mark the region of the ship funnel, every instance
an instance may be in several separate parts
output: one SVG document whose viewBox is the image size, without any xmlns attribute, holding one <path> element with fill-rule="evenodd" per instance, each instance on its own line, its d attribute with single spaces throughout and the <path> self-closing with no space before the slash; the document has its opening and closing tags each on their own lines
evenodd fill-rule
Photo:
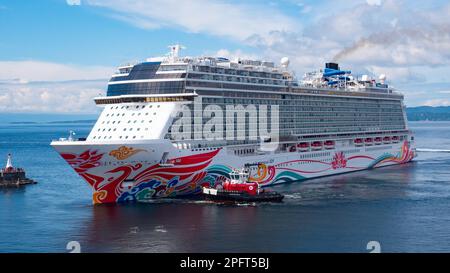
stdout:
<svg viewBox="0 0 450 273">
<path fill-rule="evenodd" d="M 340 70 L 339 65 L 338 63 L 326 63 L 325 66 L 325 68 L 330 69 L 336 70 Z"/>
</svg>

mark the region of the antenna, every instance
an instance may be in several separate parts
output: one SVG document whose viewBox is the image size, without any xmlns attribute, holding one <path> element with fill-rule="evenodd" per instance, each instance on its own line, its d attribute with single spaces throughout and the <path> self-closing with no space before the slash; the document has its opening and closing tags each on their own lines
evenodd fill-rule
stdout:
<svg viewBox="0 0 450 273">
<path fill-rule="evenodd" d="M 169 46 L 170 50 L 169 56 L 170 56 L 172 60 L 176 60 L 174 59 L 178 58 L 180 50 L 183 49 L 185 49 L 185 47 L 179 44 L 177 44 Z"/>
</svg>

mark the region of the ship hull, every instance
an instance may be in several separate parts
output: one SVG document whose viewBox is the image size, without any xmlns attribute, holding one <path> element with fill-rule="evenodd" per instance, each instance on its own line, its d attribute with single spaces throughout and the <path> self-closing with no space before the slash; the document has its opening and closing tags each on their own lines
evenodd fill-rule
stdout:
<svg viewBox="0 0 450 273">
<path fill-rule="evenodd" d="M 333 175 L 410 162 L 415 156 L 415 150 L 410 141 L 366 147 L 353 148 L 345 147 L 328 150 L 305 152 L 298 151 L 258 155 L 238 156 L 230 152 L 227 148 L 183 150 L 175 148 L 170 142 L 160 141 L 144 143 L 119 143 L 102 144 L 79 142 L 52 142 L 52 145 L 75 171 L 93 188 L 93 204 L 141 201 L 157 198 L 178 197 L 198 194 L 202 193 L 202 187 L 215 187 L 226 179 L 233 169 L 239 169 L 248 164 L 255 166 L 250 179 L 264 187 L 282 183 L 303 181 L 307 179 Z M 163 164 L 160 163 L 165 154 L 167 158 Z"/>
</svg>

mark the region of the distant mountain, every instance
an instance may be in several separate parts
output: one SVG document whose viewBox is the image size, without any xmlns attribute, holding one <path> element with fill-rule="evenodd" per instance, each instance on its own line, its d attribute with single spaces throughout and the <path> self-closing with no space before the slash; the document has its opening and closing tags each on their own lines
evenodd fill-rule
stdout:
<svg viewBox="0 0 450 273">
<path fill-rule="evenodd" d="M 406 109 L 407 116 L 409 121 L 426 121 L 424 120 L 433 121 L 450 121 L 450 106 L 433 107 L 427 106 L 421 106 L 417 107 L 410 107 Z"/>
<path fill-rule="evenodd" d="M 57 121 L 39 122 L 33 122 L 21 121 L 9 122 L 9 124 L 20 125 L 40 124 L 95 124 L 96 120 L 70 120 L 68 121 Z"/>
<path fill-rule="evenodd" d="M 53 124 L 59 124 L 76 123 L 86 123 L 93 124 L 97 121 L 95 119 L 92 119 L 88 120 L 77 120 L 61 121 L 51 121 L 46 123 Z"/>
</svg>

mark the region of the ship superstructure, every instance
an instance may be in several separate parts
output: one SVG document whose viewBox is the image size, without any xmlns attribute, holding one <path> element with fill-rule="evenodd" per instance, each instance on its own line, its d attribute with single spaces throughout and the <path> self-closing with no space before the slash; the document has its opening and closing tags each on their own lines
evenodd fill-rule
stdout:
<svg viewBox="0 0 450 273">
<path fill-rule="evenodd" d="M 95 103 L 104 109 L 87 139 L 78 140 L 72 137 L 51 142 L 53 146 L 93 188 L 95 203 L 117 202 L 200 193 L 203 185 L 213 186 L 222 182 L 232 170 L 241 169 L 246 163 L 256 166 L 251 180 L 265 186 L 284 182 L 299 181 L 309 178 L 408 162 L 414 158 L 414 138 L 407 124 L 402 95 L 386 84 L 384 74 L 376 81 L 368 76 L 354 77 L 350 71 L 341 70 L 338 64 L 328 63 L 324 69 L 306 74 L 302 81 L 298 81 L 293 72 L 289 72 L 289 59 L 283 58 L 279 66 L 272 62 L 214 57 L 178 57 L 180 46 L 172 46 L 170 55 L 119 67 L 109 82 L 106 96 L 95 98 Z"/>
</svg>

